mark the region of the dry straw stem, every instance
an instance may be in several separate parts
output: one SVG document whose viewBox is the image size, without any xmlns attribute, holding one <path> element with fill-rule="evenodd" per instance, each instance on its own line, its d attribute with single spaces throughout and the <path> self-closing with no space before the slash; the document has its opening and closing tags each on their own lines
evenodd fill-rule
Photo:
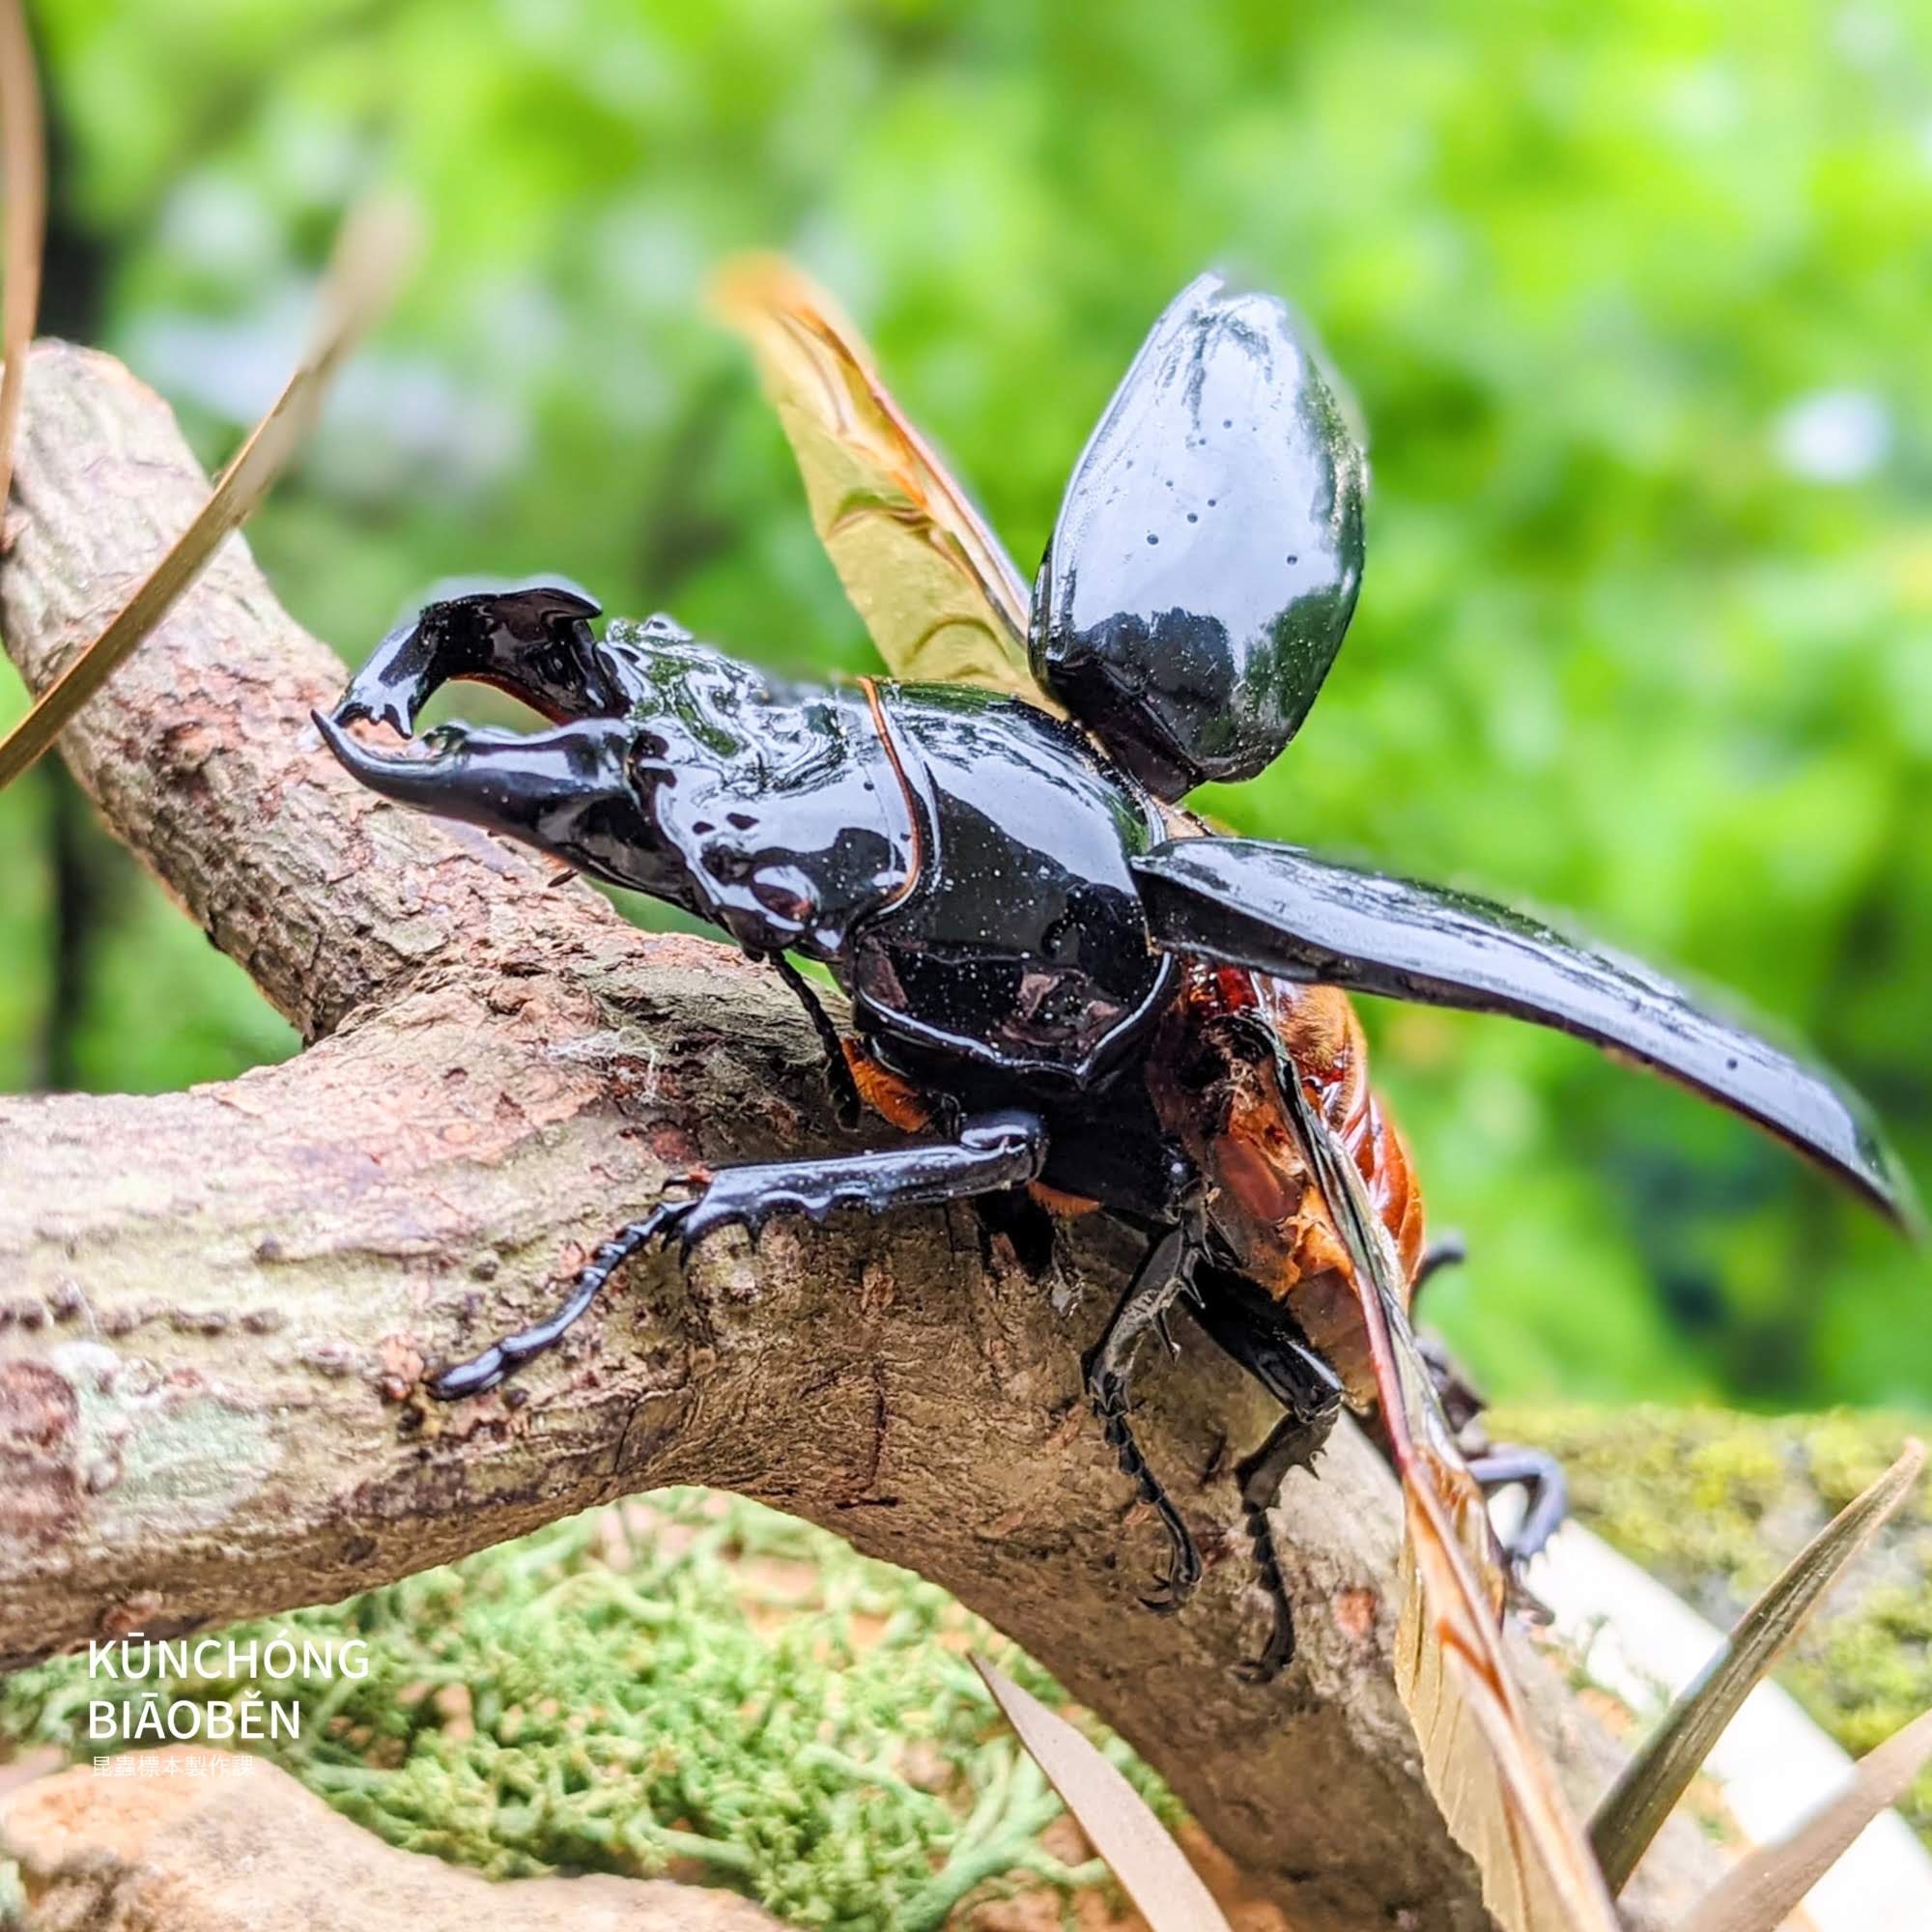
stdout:
<svg viewBox="0 0 1932 1932">
<path fill-rule="evenodd" d="M 1932 1712 L 1926 1713 L 1861 1759 L 1847 1787 L 1809 1815 L 1787 1838 L 1756 1851 L 1740 1863 L 1687 1920 L 1681 1932 L 1775 1932 L 1874 1818 L 1901 1798 L 1932 1754 Z"/>
<path fill-rule="evenodd" d="M 317 742 L 307 716 L 340 693 L 341 661 L 294 624 L 234 541 L 62 736 L 62 752 L 106 821 L 312 1044 L 295 1061 L 184 1094 L 0 1098 L 0 1665 L 133 1629 L 156 1635 L 346 1596 L 622 1493 L 690 1480 L 759 1496 L 928 1576 L 992 1617 L 1141 1751 L 1302 1932 L 1397 1922 L 1415 1932 L 1474 1932 L 1487 1924 L 1471 1866 L 1446 1836 L 1391 1681 L 1401 1506 L 1389 1474 L 1356 1432 L 1342 1430 L 1319 1479 L 1293 1476 L 1275 1532 L 1299 1609 L 1302 1662 L 1262 1691 L 1236 1675 L 1264 1634 L 1226 1453 L 1262 1439 L 1265 1401 L 1184 1329 L 1184 1360 L 1150 1366 L 1142 1435 L 1212 1560 L 1199 1598 L 1180 1618 L 1153 1619 L 1135 1606 L 1159 1545 L 1084 1415 L 1077 1363 L 1139 1246 L 1130 1232 L 1094 1216 L 1065 1236 L 1057 1275 L 1036 1276 L 967 1209 L 769 1230 L 756 1252 L 724 1236 L 684 1271 L 663 1259 L 633 1267 L 573 1342 L 510 1388 L 458 1407 L 424 1404 L 418 1377 L 543 1308 L 582 1251 L 694 1164 L 838 1145 L 810 1028 L 775 977 L 714 944 L 637 933 L 588 889 L 473 831 L 403 812 L 350 782 Z M 0 576 L 5 642 L 32 688 L 51 683 L 208 496 L 165 407 L 108 358 L 51 344 L 35 352 L 19 447 L 15 546 Z M 1553 1744 L 1574 1804 L 1608 1783 L 1618 1752 L 1554 1675 L 1513 1640 L 1533 1724 Z M 1634 1925 L 1668 1926 L 1716 1874 L 1695 1833 L 1671 1830 L 1629 1900 Z"/>
<path fill-rule="evenodd" d="M 1230 1932 L 1225 1918 L 1201 1879 L 1148 1804 L 1117 1768 L 1072 1725 L 982 1658 L 970 1660 L 1024 1745 L 1153 1932 Z"/>
<path fill-rule="evenodd" d="M 35 763 L 81 708 L 138 646 L 199 574 L 221 542 L 246 523 L 319 419 L 328 384 L 387 305 L 414 250 L 414 218 L 403 204 L 378 200 L 358 208 L 348 216 L 321 289 L 313 339 L 287 384 L 178 538 L 98 638 L 72 660 L 0 746 L 0 789 Z M 0 455 L 7 449 L 6 392 L 0 389 Z M 11 355 L 7 381 L 17 364 L 24 371 L 24 359 Z M 31 332 L 31 310 L 21 339 Z"/>
<path fill-rule="evenodd" d="M 1679 1696 L 1600 1805 L 1591 1825 L 1591 1841 L 1611 1889 L 1620 1889 L 1753 1687 L 1770 1672 L 1824 1598 L 1918 1483 L 1925 1464 L 1925 1447 L 1912 1438 L 1892 1465 L 1818 1533 L 1745 1614 L 1700 1676 Z"/>
<path fill-rule="evenodd" d="M 40 292 L 46 200 L 43 116 L 31 43 L 20 0 L 0 0 L 0 166 L 4 166 L 4 303 L 0 305 L 0 352 L 6 358 L 0 373 L 0 526 L 4 524 L 25 373 L 26 350 L 33 337 Z"/>
</svg>

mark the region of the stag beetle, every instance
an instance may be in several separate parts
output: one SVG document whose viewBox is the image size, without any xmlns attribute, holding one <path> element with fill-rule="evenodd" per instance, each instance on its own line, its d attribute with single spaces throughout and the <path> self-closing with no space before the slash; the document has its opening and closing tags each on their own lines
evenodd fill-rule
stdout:
<svg viewBox="0 0 1932 1932">
<path fill-rule="evenodd" d="M 386 797 L 523 840 L 588 874 L 696 913 L 781 970 L 813 1011 L 838 1089 L 921 1139 L 870 1151 L 729 1168 L 621 1229 L 596 1252 L 556 1314 L 430 1380 L 444 1400 L 484 1392 L 554 1344 L 628 1257 L 656 1240 L 689 1249 L 718 1229 L 856 1207 L 875 1213 L 1029 1187 L 1055 1208 L 1098 1203 L 1147 1231 L 1146 1256 L 1085 1363 L 1086 1388 L 1111 1446 L 1166 1530 L 1171 1564 L 1150 1607 L 1178 1608 L 1202 1574 L 1193 1536 L 1137 1450 L 1128 1414 L 1136 1348 L 1184 1295 L 1205 1331 L 1282 1404 L 1283 1420 L 1236 1473 L 1274 1620 L 1258 1670 L 1278 1671 L 1294 1642 L 1266 1517 L 1286 1471 L 1311 1463 L 1342 1405 L 1378 1406 L 1404 1477 L 1464 1504 L 1483 1481 L 1530 1480 L 1544 1491 L 1509 1555 L 1525 1556 L 1549 1533 L 1561 1494 L 1540 1459 L 1509 1451 L 1462 1464 L 1404 1315 L 1425 1259 L 1421 1196 L 1404 1139 L 1371 1087 L 1351 991 L 1497 1012 L 1565 1030 L 1664 1073 L 1777 1134 L 1903 1224 L 1914 1217 L 1909 1190 L 1855 1098 L 1832 1080 L 1706 1011 L 1658 976 L 1483 900 L 1341 864 L 1290 845 L 1215 836 L 1179 804 L 1196 783 L 1255 776 L 1295 736 L 1345 637 L 1361 579 L 1367 466 L 1328 380 L 1282 302 L 1202 276 L 1161 315 L 1075 466 L 1030 601 L 996 541 L 888 396 L 858 338 L 803 278 L 770 264 L 749 271 L 726 307 L 757 346 L 834 559 L 901 682 L 791 684 L 722 654 L 663 616 L 593 632 L 594 602 L 558 582 L 443 600 L 387 637 L 319 729 L 348 771 Z M 503 686 L 554 722 L 532 735 L 444 726 L 405 752 L 378 751 L 348 728 L 374 720 L 407 736 L 429 695 L 459 677 Z M 788 953 L 825 962 L 850 998 L 853 1037 L 840 1040 Z M 1484 1520 L 1474 1553 L 1501 1572 Z"/>
</svg>

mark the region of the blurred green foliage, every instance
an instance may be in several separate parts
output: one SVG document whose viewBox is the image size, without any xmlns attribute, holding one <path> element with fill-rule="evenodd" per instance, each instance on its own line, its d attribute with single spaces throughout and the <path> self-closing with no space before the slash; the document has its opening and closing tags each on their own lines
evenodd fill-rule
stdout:
<svg viewBox="0 0 1932 1932">
<path fill-rule="evenodd" d="M 63 141 L 54 304 L 171 395 L 211 458 L 270 393 L 302 332 L 302 295 L 345 200 L 379 180 L 411 186 L 434 227 L 424 271 L 349 380 L 310 463 L 258 522 L 255 546 L 291 608 L 355 658 L 445 573 L 563 571 L 621 611 L 668 607 L 709 639 L 795 666 L 866 664 L 867 646 L 809 529 L 789 458 L 737 350 L 701 313 L 705 271 L 728 248 L 774 243 L 803 255 L 867 324 L 900 397 L 952 454 L 1028 570 L 1077 448 L 1151 319 L 1182 279 L 1214 259 L 1295 298 L 1353 384 L 1375 435 L 1370 572 L 1353 637 L 1303 738 L 1262 781 L 1210 801 L 1230 822 L 1575 911 L 1603 936 L 1739 991 L 1821 1048 L 1876 1099 L 1922 1177 L 1932 1158 L 1932 364 L 1925 353 L 1932 195 L 1932 14 L 1908 5 L 1363 0 L 1359 6 L 920 4 L 920 0 L 49 0 L 36 11 Z M 1747 1129 L 1567 1042 L 1493 1021 L 1378 1009 L 1378 1068 L 1417 1148 L 1436 1224 L 1465 1231 L 1475 1259 L 1426 1305 L 1492 1385 L 1510 1393 L 1922 1405 L 1932 1389 L 1925 1264 Z M 293 1044 L 126 864 L 53 858 L 52 781 L 1 804 L 0 1070 L 128 1087 L 215 1076 Z M 57 902 L 80 971 L 63 994 L 49 970 Z"/>
</svg>

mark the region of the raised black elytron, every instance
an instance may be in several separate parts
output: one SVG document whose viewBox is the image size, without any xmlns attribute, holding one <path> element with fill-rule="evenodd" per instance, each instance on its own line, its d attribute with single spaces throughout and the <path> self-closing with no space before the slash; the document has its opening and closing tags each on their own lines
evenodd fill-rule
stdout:
<svg viewBox="0 0 1932 1932">
<path fill-rule="evenodd" d="M 1342 1404 L 1378 1405 L 1401 1474 L 1444 1503 L 1494 1604 L 1504 1577 L 1476 1486 L 1549 1475 L 1522 1451 L 1461 1458 L 1405 1319 L 1425 1256 L 1421 1198 L 1403 1138 L 1372 1090 L 1350 990 L 1500 1012 L 1566 1030 L 1665 1073 L 1775 1132 L 1901 1223 L 1914 1217 L 1908 1189 L 1855 1099 L 1832 1080 L 1701 1009 L 1662 980 L 1482 900 L 1336 864 L 1293 846 L 1212 836 L 1179 804 L 1198 781 L 1254 777 L 1295 736 L 1340 647 L 1361 582 L 1366 462 L 1284 304 L 1201 277 L 1160 317 L 1075 467 L 1030 600 L 1006 554 L 889 397 L 849 327 L 791 270 L 761 261 L 725 285 L 726 314 L 751 336 L 801 462 L 819 532 L 900 682 L 794 685 L 727 657 L 663 617 L 593 630 L 594 604 L 554 583 L 440 601 L 385 639 L 320 729 L 350 773 L 392 800 L 484 826 L 712 922 L 816 1003 L 787 953 L 826 962 L 851 1000 L 849 1038 L 817 1014 L 836 1085 L 915 1137 L 878 1151 L 726 1169 L 611 1236 L 554 1316 L 432 1378 L 439 1398 L 480 1395 L 550 1347 L 639 1248 L 848 1206 L 879 1212 L 1030 1186 L 1052 1208 L 1097 1203 L 1147 1231 L 1146 1259 L 1086 1360 L 1087 1391 L 1122 1466 L 1164 1524 L 1173 1559 L 1153 1606 L 1177 1608 L 1201 1576 L 1193 1535 L 1134 1446 L 1129 1379 L 1139 1343 L 1185 1296 L 1201 1327 L 1280 1401 L 1284 1419 L 1234 1473 L 1277 1617 L 1258 1667 L 1278 1671 L 1294 1641 L 1265 1515 L 1287 1469 L 1310 1463 Z M 532 735 L 444 726 L 401 752 L 351 733 L 359 720 L 410 733 L 422 703 L 450 678 L 503 686 L 554 722 Z M 1514 1555 L 1548 1535 L 1557 1493 L 1547 1482 Z"/>
</svg>

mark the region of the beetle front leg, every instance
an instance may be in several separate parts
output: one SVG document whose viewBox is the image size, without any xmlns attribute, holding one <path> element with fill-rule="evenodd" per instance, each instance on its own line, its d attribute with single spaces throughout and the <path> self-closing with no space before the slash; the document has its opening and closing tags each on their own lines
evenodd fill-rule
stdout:
<svg viewBox="0 0 1932 1932">
<path fill-rule="evenodd" d="M 428 1392 L 439 1401 L 453 1401 L 488 1392 L 531 1359 L 553 1347 L 586 1310 L 617 1268 L 654 1239 L 670 1236 L 695 1205 L 694 1201 L 661 1203 L 644 1217 L 626 1224 L 597 1249 L 590 1262 L 579 1272 L 565 1300 L 549 1318 L 494 1344 L 472 1359 L 438 1372 L 427 1383 Z"/>
<path fill-rule="evenodd" d="M 1193 1537 L 1139 1449 L 1128 1421 L 1132 1363 L 1142 1339 L 1151 1329 L 1165 1336 L 1165 1319 L 1177 1297 L 1192 1291 L 1192 1275 L 1202 1249 L 1198 1216 L 1191 1213 L 1154 1238 L 1097 1343 L 1082 1360 L 1088 1397 L 1123 1473 L 1135 1482 L 1141 1499 L 1153 1511 L 1170 1540 L 1169 1573 L 1156 1580 L 1156 1594 L 1141 1600 L 1147 1608 L 1165 1615 L 1179 1610 L 1199 1582 L 1203 1565 Z"/>
<path fill-rule="evenodd" d="M 652 1241 L 675 1239 L 683 1258 L 705 1236 L 726 1226 L 742 1227 L 755 1239 L 765 1224 L 780 1214 L 797 1214 L 818 1223 L 842 1207 L 882 1213 L 904 1208 L 938 1205 L 1022 1184 L 1036 1178 L 1044 1162 L 1048 1144 L 1044 1122 L 1028 1112 L 1010 1110 L 971 1117 L 962 1123 L 955 1142 L 889 1149 L 846 1156 L 757 1164 L 723 1170 L 691 1200 L 659 1203 L 648 1214 L 619 1230 L 582 1270 L 562 1304 L 550 1318 L 433 1377 L 426 1386 L 437 1400 L 453 1400 L 485 1392 L 558 1341 L 622 1264 Z"/>
</svg>

